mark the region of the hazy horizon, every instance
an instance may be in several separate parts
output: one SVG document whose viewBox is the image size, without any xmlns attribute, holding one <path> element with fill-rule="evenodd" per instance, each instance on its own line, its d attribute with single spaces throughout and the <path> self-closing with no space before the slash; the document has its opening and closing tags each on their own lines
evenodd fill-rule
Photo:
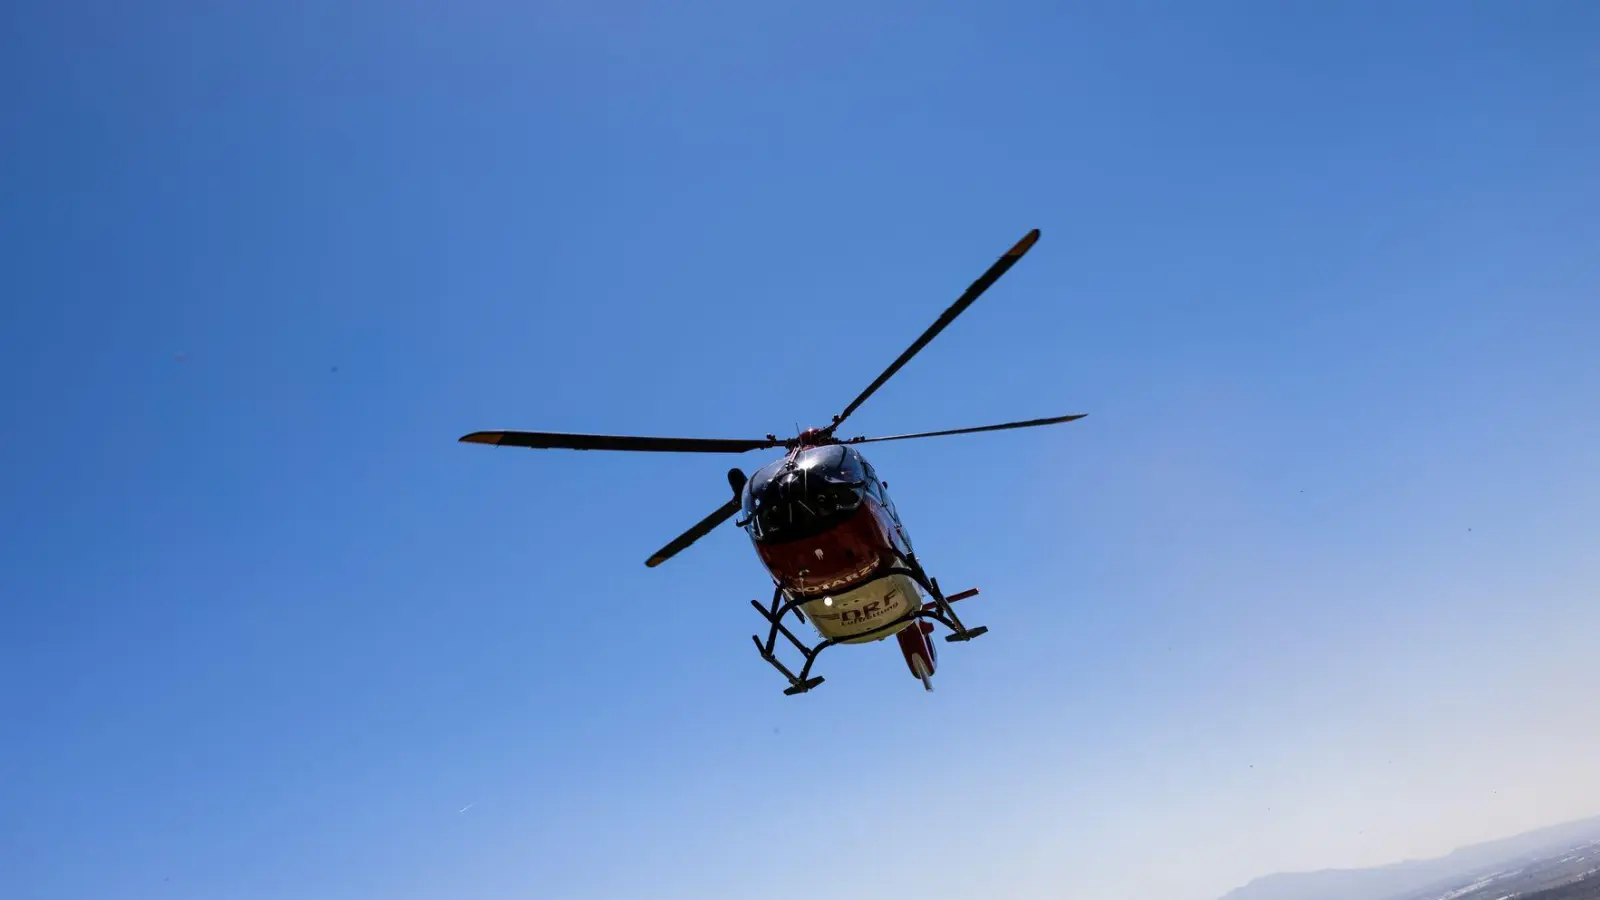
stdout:
<svg viewBox="0 0 1600 900">
<path fill-rule="evenodd" d="M 1384 862 L 1348 867 L 1322 867 L 1314 869 L 1289 870 L 1264 873 L 1256 878 L 1264 878 L 1279 875 L 1296 875 L 1338 871 L 1356 871 L 1419 862 L 1426 862 L 1446 859 L 1459 852 L 1506 840 L 1540 833 L 1565 826 L 1576 826 L 1600 822 L 1600 812 L 1572 818 L 1563 819 L 1526 829 L 1503 833 L 1453 846 L 1449 850 L 1420 856 L 1391 859 Z"/>
<path fill-rule="evenodd" d="M 11 900 L 423 900 L 808 897 L 1099 897 L 1209 900 L 1267 873 L 1385 865 L 1599 813 L 1600 627 L 1600 4 L 953 4 L 377 4 L 324 0 L 249 7 L 16 3 L 3 42 L 0 360 L 12 439 L 0 443 L 0 894 Z M 824 653 L 816 692 L 792 698 L 749 644 L 769 584 L 744 535 L 727 526 L 656 570 L 643 560 L 725 500 L 727 468 L 766 458 L 536 452 L 456 444 L 461 433 L 501 428 L 740 438 L 825 423 L 1005 249 L 1035 226 L 1044 236 L 1020 264 L 849 420 L 852 433 L 890 434 L 1084 412 L 1068 426 L 868 446 L 930 571 L 947 589 L 982 588 L 963 616 L 990 634 L 941 649 L 935 693 L 923 693 L 891 643 Z"/>
</svg>

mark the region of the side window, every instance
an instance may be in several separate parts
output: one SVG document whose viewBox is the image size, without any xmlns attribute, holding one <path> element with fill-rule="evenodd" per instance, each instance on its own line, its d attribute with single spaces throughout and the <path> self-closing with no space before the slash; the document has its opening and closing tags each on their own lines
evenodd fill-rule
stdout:
<svg viewBox="0 0 1600 900">
<path fill-rule="evenodd" d="M 881 504 L 894 522 L 898 525 L 900 521 L 896 508 L 885 487 L 874 470 L 868 465 L 866 469 L 869 491 L 871 496 Z"/>
<path fill-rule="evenodd" d="M 868 496 L 881 504 L 885 502 L 885 498 L 876 474 L 871 465 L 862 460 L 862 464 L 866 483 L 865 490 Z"/>
<path fill-rule="evenodd" d="M 899 525 L 900 520 L 896 508 L 886 489 L 882 488 L 881 483 L 879 486 L 881 499 L 886 509 L 893 520 Z"/>
</svg>

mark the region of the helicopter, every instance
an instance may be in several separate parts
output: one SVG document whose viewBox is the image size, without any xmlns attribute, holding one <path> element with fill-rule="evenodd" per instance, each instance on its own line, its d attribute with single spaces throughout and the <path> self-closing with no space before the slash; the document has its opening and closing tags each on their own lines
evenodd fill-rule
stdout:
<svg viewBox="0 0 1600 900">
<path fill-rule="evenodd" d="M 750 601 L 769 626 L 766 641 L 752 634 L 759 655 L 788 681 L 785 695 L 805 694 L 825 681 L 811 672 L 820 652 L 835 645 L 873 643 L 895 636 L 911 674 L 930 692 L 938 655 L 932 637 L 936 622 L 947 627 L 946 642 L 967 642 L 987 632 L 987 626 L 967 627 L 952 606 L 979 593 L 975 588 L 947 596 L 921 563 L 884 481 L 857 447 L 864 444 L 1036 427 L 1083 419 L 1083 413 L 990 425 L 878 437 L 836 437 L 840 425 L 1033 247 L 1041 233 L 1034 228 L 994 262 L 934 323 L 825 427 L 807 429 L 790 438 L 721 439 L 629 436 L 520 431 L 478 431 L 460 437 L 459 442 L 540 449 L 729 453 L 781 448 L 786 452 L 747 475 L 736 467 L 727 472 L 732 498 L 648 558 L 645 565 L 655 568 L 730 519 L 747 534 L 775 586 L 770 602 Z M 776 656 L 776 642 L 780 634 L 804 657 L 797 673 Z M 784 622 L 789 615 L 812 626 L 821 640 L 814 645 L 804 642 Z"/>
</svg>

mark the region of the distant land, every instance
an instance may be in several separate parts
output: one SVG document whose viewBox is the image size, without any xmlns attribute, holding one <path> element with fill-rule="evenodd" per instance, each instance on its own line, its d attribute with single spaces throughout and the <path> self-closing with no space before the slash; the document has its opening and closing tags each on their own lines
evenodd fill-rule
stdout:
<svg viewBox="0 0 1600 900">
<path fill-rule="evenodd" d="M 1444 858 L 1412 860 L 1376 868 L 1277 874 L 1262 877 L 1225 895 L 1221 900 L 1600 900 L 1600 816 L 1545 828 L 1507 838 L 1457 849 Z"/>
</svg>

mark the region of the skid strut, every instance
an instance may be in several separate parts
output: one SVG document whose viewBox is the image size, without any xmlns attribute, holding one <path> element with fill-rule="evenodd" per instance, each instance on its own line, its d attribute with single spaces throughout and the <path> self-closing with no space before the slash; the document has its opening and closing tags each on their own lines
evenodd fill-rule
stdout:
<svg viewBox="0 0 1600 900">
<path fill-rule="evenodd" d="M 945 625 L 952 633 L 944 637 L 947 642 L 968 641 L 987 632 L 986 625 L 968 629 L 950 607 L 954 602 L 977 595 L 976 588 L 945 598 L 935 579 L 929 579 L 913 555 L 904 566 L 894 566 L 880 573 L 879 578 L 900 574 L 909 576 L 934 599 L 930 602 L 874 629 L 844 638 L 830 638 L 808 646 L 785 626 L 784 617 L 792 612 L 800 622 L 806 621 L 799 607 L 816 598 L 786 598 L 781 587 L 775 588 L 771 603 L 766 606 L 752 599 L 751 604 L 771 626 L 765 643 L 756 634 L 751 637 L 761 657 L 780 672 L 791 684 L 783 693 L 793 696 L 807 692 L 825 682 L 822 676 L 810 677 L 811 668 L 822 651 L 846 640 L 857 640 L 890 634 L 914 620 L 931 619 Z M 775 646 L 780 633 L 805 657 L 800 672 L 796 673 L 776 657 Z"/>
</svg>

